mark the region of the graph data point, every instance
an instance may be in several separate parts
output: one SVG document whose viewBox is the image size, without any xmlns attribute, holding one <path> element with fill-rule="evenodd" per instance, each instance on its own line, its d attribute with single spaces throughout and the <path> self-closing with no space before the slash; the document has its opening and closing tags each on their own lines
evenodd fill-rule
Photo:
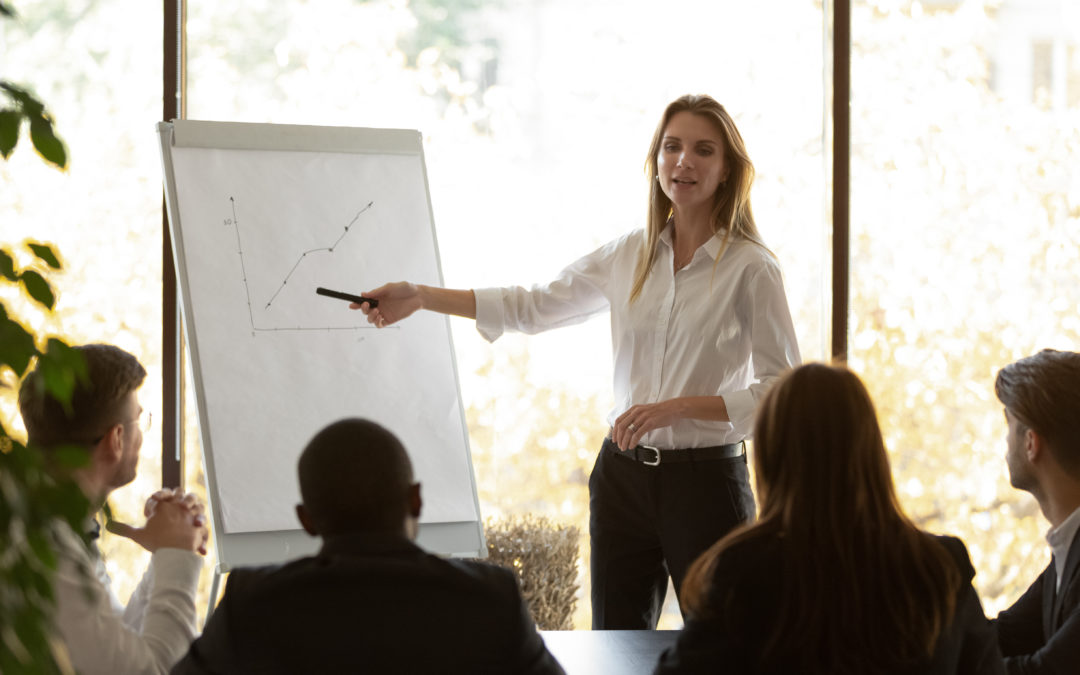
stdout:
<svg viewBox="0 0 1080 675">
<path fill-rule="evenodd" d="M 231 195 L 229 198 L 232 203 L 233 217 L 231 223 L 235 229 L 243 281 L 248 299 L 249 316 L 254 332 L 279 331 L 300 331 L 323 330 L 327 332 L 343 330 L 365 330 L 374 327 L 366 326 L 334 327 L 262 327 L 254 325 L 254 317 L 252 313 L 253 305 L 250 299 L 250 289 L 246 275 L 246 268 L 244 262 L 244 252 L 241 244 L 240 221 L 236 213 L 235 199 Z M 274 294 L 264 306 L 264 311 L 269 310 L 278 296 L 286 287 L 289 279 L 309 253 L 324 252 L 334 253 L 336 247 L 348 234 L 352 225 L 356 223 L 360 216 L 374 204 L 373 200 L 356 214 L 351 222 L 344 226 L 344 231 L 331 246 L 303 251 Z"/>
</svg>

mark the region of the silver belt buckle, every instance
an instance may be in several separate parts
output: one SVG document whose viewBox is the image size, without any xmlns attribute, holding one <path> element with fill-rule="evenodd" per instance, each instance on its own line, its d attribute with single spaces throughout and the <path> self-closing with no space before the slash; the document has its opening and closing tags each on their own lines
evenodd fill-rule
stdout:
<svg viewBox="0 0 1080 675">
<path fill-rule="evenodd" d="M 653 451 L 655 453 L 656 457 L 655 461 L 642 460 L 642 463 L 649 466 L 659 466 L 661 462 L 661 455 L 660 451 L 657 447 L 653 446 L 643 445 L 639 444 L 638 448 L 641 448 Z"/>
</svg>

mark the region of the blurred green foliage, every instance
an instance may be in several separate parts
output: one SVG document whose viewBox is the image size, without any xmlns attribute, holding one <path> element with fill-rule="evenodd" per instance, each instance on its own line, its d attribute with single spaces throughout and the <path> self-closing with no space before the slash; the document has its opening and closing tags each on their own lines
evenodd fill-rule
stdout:
<svg viewBox="0 0 1080 675">
<path fill-rule="evenodd" d="M 6 420 L 0 420 L 0 673 L 72 673 L 65 649 L 52 630 L 51 619 L 55 604 L 52 581 L 57 565 L 57 529 L 64 523 L 80 532 L 88 515 L 89 503 L 76 484 L 64 476 L 87 461 L 87 453 L 76 448 L 54 448 L 47 454 L 27 446 L 12 437 Z M 41 393 L 67 404 L 78 381 L 87 377 L 82 356 L 60 339 L 34 334 L 0 301 L 0 388 L 14 388 L 36 362 L 42 374 Z M 33 146 L 45 161 L 63 170 L 67 164 L 66 148 L 53 128 L 53 120 L 43 104 L 26 88 L 0 79 L 4 107 L 0 111 L 0 153 L 6 160 L 12 153 L 26 124 Z M 0 283 L 16 286 L 20 294 L 44 312 L 52 312 L 57 299 L 47 277 L 62 267 L 58 254 L 50 245 L 31 241 L 22 247 L 32 260 L 26 267 L 17 262 L 18 251 L 5 244 L 0 249 Z M 0 16 L 14 17 L 11 6 L 0 2 Z"/>
<path fill-rule="evenodd" d="M 477 0 L 411 0 L 409 8 L 415 18 L 416 24 L 413 31 L 400 39 L 399 44 L 408 59 L 409 65 L 415 66 L 420 53 L 427 49 L 436 49 L 451 67 L 461 68 L 463 54 L 473 45 L 468 29 L 472 18 L 478 11 L 497 9 L 505 3 L 503 1 Z"/>
</svg>

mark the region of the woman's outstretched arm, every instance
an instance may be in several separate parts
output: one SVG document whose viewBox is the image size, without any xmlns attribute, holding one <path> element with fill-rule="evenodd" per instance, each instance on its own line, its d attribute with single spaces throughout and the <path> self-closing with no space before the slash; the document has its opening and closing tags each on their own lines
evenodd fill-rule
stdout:
<svg viewBox="0 0 1080 675">
<path fill-rule="evenodd" d="M 411 315 L 420 308 L 439 313 L 454 315 L 472 319 L 476 319 L 476 300 L 472 290 L 447 289 L 404 282 L 393 282 L 363 294 L 378 301 L 377 306 L 373 308 L 367 303 L 351 303 L 349 307 L 363 312 L 370 323 L 380 328 L 397 322 Z"/>
</svg>

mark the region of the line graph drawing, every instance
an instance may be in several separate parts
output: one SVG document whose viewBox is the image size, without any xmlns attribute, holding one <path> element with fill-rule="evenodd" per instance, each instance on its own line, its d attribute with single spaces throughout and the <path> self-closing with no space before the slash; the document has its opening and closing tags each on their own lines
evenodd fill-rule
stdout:
<svg viewBox="0 0 1080 675">
<path fill-rule="evenodd" d="M 254 334 L 260 332 L 320 332 L 377 330 L 375 326 L 365 325 L 341 326 L 256 326 L 247 269 L 245 260 L 236 201 L 232 195 L 229 199 L 232 217 L 224 219 L 224 226 L 233 228 L 236 238 L 237 253 L 239 257 L 242 281 L 244 285 L 246 301 L 251 329 Z M 309 254 L 320 252 L 333 253 L 335 249 L 347 235 L 363 214 L 374 206 L 374 201 L 370 201 L 367 205 L 360 209 L 348 224 L 344 226 L 342 233 L 332 245 L 303 251 L 295 263 L 264 307 L 263 311 L 268 310 L 280 293 L 284 290 L 293 274 Z M 400 329 L 400 326 L 389 326 L 385 328 Z"/>
<path fill-rule="evenodd" d="M 348 225 L 345 226 L 343 232 L 331 246 L 312 249 L 303 252 L 284 279 L 281 284 L 267 303 L 264 309 L 269 309 L 273 302 L 284 288 L 287 284 L 289 279 L 306 257 L 310 254 L 320 252 L 326 252 L 333 253 L 335 248 L 349 233 L 351 227 L 355 224 L 362 214 L 366 212 L 373 206 L 374 202 L 371 201 L 355 215 Z"/>
</svg>

